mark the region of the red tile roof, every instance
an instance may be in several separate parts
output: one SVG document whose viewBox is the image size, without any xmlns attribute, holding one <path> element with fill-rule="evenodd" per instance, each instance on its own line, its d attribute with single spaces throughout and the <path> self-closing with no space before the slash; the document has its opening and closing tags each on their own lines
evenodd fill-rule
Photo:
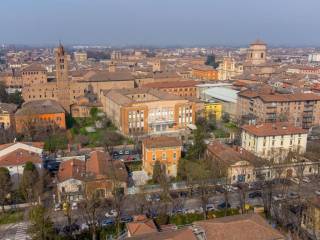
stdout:
<svg viewBox="0 0 320 240">
<path fill-rule="evenodd" d="M 22 149 L 18 149 L 14 151 L 1 157 L 0 158 L 0 166 L 4 167 L 7 166 L 16 166 L 23 165 L 27 162 L 31 162 L 35 164 L 38 164 L 42 162 L 41 158 L 38 154 Z"/>
<path fill-rule="evenodd" d="M 278 231 L 270 226 L 267 221 L 257 214 L 244 214 L 240 215 L 218 218 L 211 220 L 207 220 L 193 223 L 197 226 L 201 227 L 205 231 L 206 239 L 215 240 L 279 240 L 285 240 L 284 236 Z"/>
<path fill-rule="evenodd" d="M 249 133 L 253 135 L 262 137 L 265 136 L 277 136 L 281 135 L 302 134 L 307 134 L 308 132 L 307 130 L 297 127 L 288 123 L 278 122 L 276 123 L 267 123 L 255 125 L 246 125 L 242 126 L 242 129 Z"/>
<path fill-rule="evenodd" d="M 148 83 L 141 86 L 144 88 L 171 88 L 188 87 L 195 87 L 196 83 L 197 84 L 199 83 L 195 81 L 168 81 L 164 82 L 156 82 Z"/>
<path fill-rule="evenodd" d="M 71 159 L 69 160 L 63 161 L 60 165 L 58 173 L 58 180 L 61 182 L 72 178 L 80 180 L 84 179 L 85 175 L 85 161 L 84 161 L 77 159 Z"/>
<path fill-rule="evenodd" d="M 171 147 L 175 147 L 182 146 L 182 142 L 178 138 L 172 137 L 162 136 L 158 136 L 160 137 L 151 137 L 143 140 L 143 145 L 147 148 L 154 148 Z"/>
</svg>

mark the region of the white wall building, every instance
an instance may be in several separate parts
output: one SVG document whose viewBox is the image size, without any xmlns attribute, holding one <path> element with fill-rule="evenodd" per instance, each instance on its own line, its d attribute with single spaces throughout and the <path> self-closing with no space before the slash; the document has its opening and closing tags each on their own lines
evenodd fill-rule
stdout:
<svg viewBox="0 0 320 240">
<path fill-rule="evenodd" d="M 260 125 L 246 125 L 242 126 L 242 134 L 241 138 L 242 142 L 241 144 L 243 148 L 262 158 L 279 160 L 283 159 L 287 156 L 289 152 L 297 152 L 302 154 L 306 151 L 307 139 L 307 130 L 300 128 L 294 126 L 287 123 L 265 123 Z"/>
</svg>

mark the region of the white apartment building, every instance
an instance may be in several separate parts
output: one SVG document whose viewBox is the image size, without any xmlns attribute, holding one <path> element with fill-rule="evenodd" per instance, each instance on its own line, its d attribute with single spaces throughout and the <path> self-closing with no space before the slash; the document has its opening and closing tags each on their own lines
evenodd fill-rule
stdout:
<svg viewBox="0 0 320 240">
<path fill-rule="evenodd" d="M 284 159 L 288 154 L 289 152 L 293 152 L 302 154 L 306 151 L 307 139 L 307 135 L 308 131 L 304 129 L 296 127 L 287 123 L 279 123 L 266 123 L 258 125 L 246 125 L 242 126 L 242 134 L 241 138 L 242 142 L 241 144 L 243 148 L 259 157 L 269 159 L 273 159 L 276 161 Z"/>
</svg>

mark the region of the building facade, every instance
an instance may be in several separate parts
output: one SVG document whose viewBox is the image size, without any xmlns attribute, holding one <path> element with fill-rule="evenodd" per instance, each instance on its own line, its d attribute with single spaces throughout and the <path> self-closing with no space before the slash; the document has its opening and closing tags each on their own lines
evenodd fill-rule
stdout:
<svg viewBox="0 0 320 240">
<path fill-rule="evenodd" d="M 193 67 L 192 70 L 192 77 L 196 79 L 207 80 L 218 80 L 218 70 L 214 69 L 213 67 L 207 66 L 203 65 L 205 66 L 201 66 Z"/>
<path fill-rule="evenodd" d="M 101 98 L 101 102 L 103 106 L 103 110 L 119 129 L 123 133 L 127 135 L 136 135 L 157 134 L 175 132 L 186 129 L 189 124 L 195 124 L 195 104 L 190 101 L 168 93 L 153 89 L 122 89 L 120 90 L 113 90 L 105 91 L 103 96 Z"/>
<path fill-rule="evenodd" d="M 149 176 L 153 176 L 153 168 L 156 162 L 160 163 L 161 166 L 164 166 L 166 174 L 172 177 L 176 177 L 177 173 L 178 163 L 181 157 L 182 146 L 182 142 L 178 139 L 173 137 L 160 136 L 158 137 L 154 137 L 148 138 L 142 141 L 142 153 L 143 169 Z"/>
<path fill-rule="evenodd" d="M 320 96 L 313 93 L 278 93 L 270 89 L 268 90 L 245 90 L 239 93 L 238 96 L 237 110 L 239 119 L 247 115 L 253 115 L 256 119 L 257 122 L 266 122 L 287 121 L 295 126 L 307 129 L 320 124 Z"/>
<path fill-rule="evenodd" d="M 282 160 L 286 158 L 290 152 L 299 154 L 303 154 L 306 150 L 307 140 L 307 135 L 308 131 L 304 129 L 296 127 L 292 125 L 287 123 L 278 122 L 276 123 L 268 123 L 257 125 L 246 125 L 242 126 L 241 141 L 241 146 L 248 151 L 249 151 L 259 157 L 263 158 L 270 159 L 274 158 L 275 161 Z"/>
</svg>

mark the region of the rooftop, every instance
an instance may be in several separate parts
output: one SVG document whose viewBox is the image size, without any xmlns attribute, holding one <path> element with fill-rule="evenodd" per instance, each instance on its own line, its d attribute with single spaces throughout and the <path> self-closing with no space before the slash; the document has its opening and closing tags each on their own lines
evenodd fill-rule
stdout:
<svg viewBox="0 0 320 240">
<path fill-rule="evenodd" d="M 237 103 L 238 91 L 229 88 L 223 87 L 214 87 L 205 90 L 205 94 L 213 98 L 227 102 L 230 102 Z"/>
<path fill-rule="evenodd" d="M 17 109 L 17 105 L 13 104 L 5 103 L 0 103 L 0 114 L 13 114 Z"/>
<path fill-rule="evenodd" d="M 41 163 L 42 161 L 39 155 L 39 154 L 22 149 L 17 149 L 5 155 L 0 157 L 0 166 L 16 166 L 23 165 L 28 162 L 31 162 L 35 164 Z"/>
<path fill-rule="evenodd" d="M 65 113 L 65 110 L 61 107 L 59 103 L 54 100 L 48 100 L 36 100 L 24 103 L 21 109 L 18 109 L 15 115 L 17 116 L 30 115 L 48 114 L 61 113 Z"/>
<path fill-rule="evenodd" d="M 308 132 L 307 130 L 297 127 L 288 123 L 280 122 L 276 122 L 278 123 L 267 123 L 255 125 L 246 125 L 242 126 L 242 129 L 249 133 L 253 135 L 262 137 L 267 136 L 292 135 L 290 134 L 307 134 Z"/>
<path fill-rule="evenodd" d="M 43 65 L 36 63 L 34 63 L 22 69 L 22 72 L 26 72 L 37 71 L 45 71 L 45 72 L 47 71 L 45 67 Z"/>
<path fill-rule="evenodd" d="M 145 84 L 141 87 L 146 88 L 171 88 L 188 87 L 195 87 L 198 82 L 194 81 L 190 80 L 192 81 L 174 81 L 158 82 L 154 82 Z"/>
<path fill-rule="evenodd" d="M 160 136 L 156 137 L 151 137 L 143 140 L 143 143 L 146 148 L 154 148 L 171 147 L 175 147 L 182 146 L 182 142 L 178 138 L 165 136 Z"/>
<path fill-rule="evenodd" d="M 194 225 L 201 227 L 205 232 L 206 239 L 215 240 L 279 240 L 285 240 L 284 236 L 278 231 L 274 229 L 268 224 L 266 220 L 257 214 L 244 214 L 242 215 L 230 216 L 221 218 L 217 218 L 210 220 L 195 222 Z"/>
</svg>

